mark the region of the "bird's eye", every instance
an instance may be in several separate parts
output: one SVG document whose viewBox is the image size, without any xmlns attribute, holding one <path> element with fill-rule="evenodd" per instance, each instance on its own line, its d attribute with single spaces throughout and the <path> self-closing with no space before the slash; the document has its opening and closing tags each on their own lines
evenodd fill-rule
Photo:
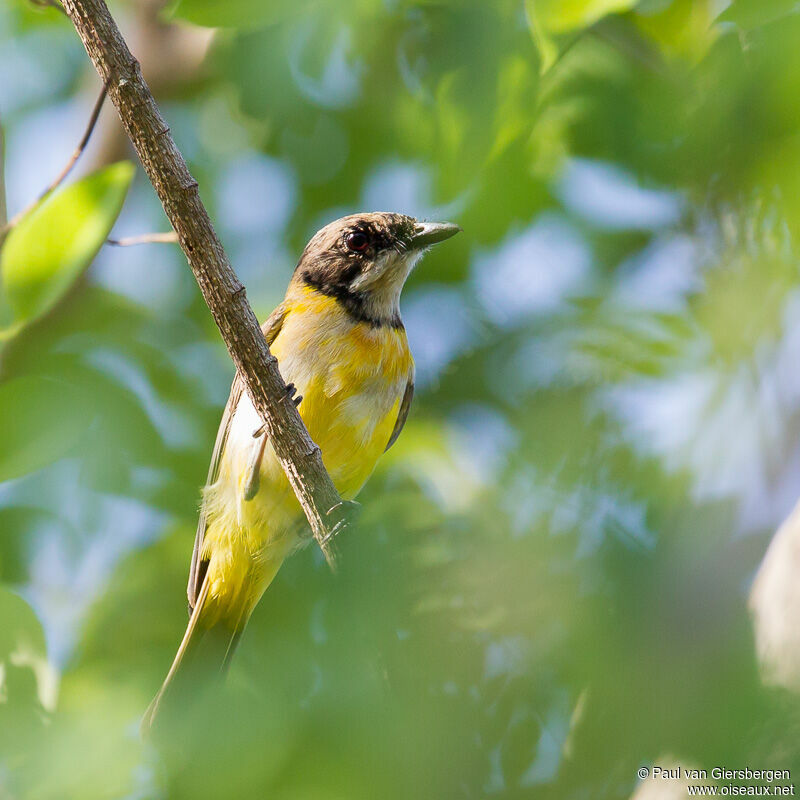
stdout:
<svg viewBox="0 0 800 800">
<path fill-rule="evenodd" d="M 369 240 L 366 234 L 360 231 L 356 231 L 349 233 L 346 237 L 345 242 L 349 250 L 356 252 L 363 252 L 369 247 Z"/>
</svg>

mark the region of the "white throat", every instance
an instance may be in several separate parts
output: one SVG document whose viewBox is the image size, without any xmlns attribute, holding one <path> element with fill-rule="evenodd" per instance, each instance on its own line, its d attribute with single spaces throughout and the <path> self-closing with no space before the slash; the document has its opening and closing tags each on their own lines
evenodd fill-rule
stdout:
<svg viewBox="0 0 800 800">
<path fill-rule="evenodd" d="M 363 293 L 365 309 L 376 318 L 399 317 L 399 306 L 401 293 L 406 280 L 424 251 L 419 249 L 408 252 L 400 252 L 393 250 L 386 250 L 381 254 L 372 267 L 356 278 L 351 285 L 354 291 Z"/>
</svg>

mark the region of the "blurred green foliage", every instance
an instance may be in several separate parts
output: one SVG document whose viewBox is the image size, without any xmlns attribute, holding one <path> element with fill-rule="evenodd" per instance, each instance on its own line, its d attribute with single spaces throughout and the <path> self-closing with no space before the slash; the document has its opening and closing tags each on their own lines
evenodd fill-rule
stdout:
<svg viewBox="0 0 800 800">
<path fill-rule="evenodd" d="M 0 263 L 4 301 L 12 312 L 11 330 L 47 312 L 63 295 L 92 260 L 108 235 L 120 211 L 134 172 L 133 163 L 123 162 L 109 167 L 66 187 L 56 190 L 15 225 L 9 233 L 3 245 Z"/>
<path fill-rule="evenodd" d="M 454 218 L 466 232 L 428 256 L 411 278 L 403 305 L 422 380 L 408 425 L 363 492 L 360 525 L 345 536 L 341 575 L 330 576 L 313 547 L 290 559 L 256 611 L 224 689 L 205 696 L 165 742 L 141 745 L 137 721 L 163 677 L 185 626 L 185 583 L 199 493 L 232 369 L 186 266 L 169 246 L 97 252 L 114 223 L 138 233 L 164 223 L 148 184 L 126 164 L 104 151 L 87 176 L 58 190 L 12 230 L 0 251 L 4 339 L 0 359 L 0 798 L 451 798 L 630 798 L 638 766 L 669 756 L 703 767 L 789 768 L 800 775 L 797 698 L 761 685 L 746 606 L 748 584 L 775 526 L 797 497 L 800 443 L 798 207 L 800 18 L 795 2 L 684 0 L 338 0 L 179 0 L 165 8 L 119 1 L 112 6 L 138 52 L 166 60 L 171 47 L 146 48 L 167 30 L 206 41 L 193 25 L 218 27 L 198 69 L 158 88 L 159 99 L 261 317 L 280 299 L 297 254 L 322 222 L 365 206 Z M 19 2 L 0 12 L 0 65 L 36 64 L 0 89 L 0 118 L 8 136 L 9 193 L 14 156 L 36 165 L 24 141 L 40 114 L 54 148 L 51 116 L 72 102 L 92 73 L 73 31 L 58 12 Z"/>
</svg>

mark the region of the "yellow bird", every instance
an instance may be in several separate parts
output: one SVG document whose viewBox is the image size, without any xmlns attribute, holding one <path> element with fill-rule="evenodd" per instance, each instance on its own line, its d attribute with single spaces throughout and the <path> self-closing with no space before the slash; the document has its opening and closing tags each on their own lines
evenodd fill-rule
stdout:
<svg viewBox="0 0 800 800">
<path fill-rule="evenodd" d="M 414 366 L 399 308 L 400 293 L 409 274 L 427 248 L 456 234 L 461 227 L 450 223 L 426 223 L 395 213 L 363 213 L 338 219 L 320 230 L 305 247 L 283 301 L 261 327 L 268 342 L 313 440 L 320 446 L 325 466 L 343 499 L 352 500 L 370 476 L 381 454 L 393 444 L 406 421 L 414 390 Z M 188 583 L 190 621 L 169 673 L 145 715 L 143 728 L 149 728 L 168 697 L 180 695 L 181 685 L 189 692 L 195 677 L 210 670 L 224 672 L 249 616 L 287 556 L 309 540 L 304 516 L 262 427 L 261 422 L 238 376 L 234 380 L 218 432 L 202 503 Z"/>
</svg>

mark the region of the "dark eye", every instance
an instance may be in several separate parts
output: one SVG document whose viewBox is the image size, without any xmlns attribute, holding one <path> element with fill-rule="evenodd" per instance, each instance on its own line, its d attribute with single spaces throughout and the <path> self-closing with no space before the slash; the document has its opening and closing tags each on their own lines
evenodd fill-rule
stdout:
<svg viewBox="0 0 800 800">
<path fill-rule="evenodd" d="M 369 240 L 366 234 L 360 231 L 356 231 L 346 234 L 345 242 L 349 250 L 356 252 L 363 252 L 369 247 Z"/>
</svg>

